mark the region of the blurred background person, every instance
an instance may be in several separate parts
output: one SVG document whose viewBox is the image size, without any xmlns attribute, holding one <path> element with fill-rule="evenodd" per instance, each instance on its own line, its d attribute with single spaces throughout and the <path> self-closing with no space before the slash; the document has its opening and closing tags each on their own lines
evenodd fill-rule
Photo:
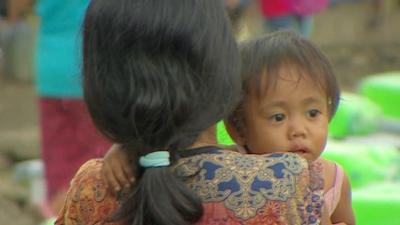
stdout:
<svg viewBox="0 0 400 225">
<path fill-rule="evenodd" d="M 252 2 L 251 0 L 224 0 L 225 5 L 227 10 L 227 12 L 231 21 L 233 30 L 238 40 L 243 40 L 249 38 L 249 31 L 248 31 L 246 23 L 244 21 L 244 17 L 249 7 Z"/>
<path fill-rule="evenodd" d="M 47 191 L 47 204 L 43 205 L 46 216 L 51 216 L 59 211 L 60 203 L 64 200 L 70 180 L 81 164 L 90 158 L 101 157 L 110 145 L 97 131 L 93 125 L 82 99 L 81 77 L 80 73 L 81 63 L 81 38 L 80 29 L 84 13 L 88 4 L 89 0 L 37 0 L 35 4 L 35 11 L 39 18 L 34 65 L 38 98 L 41 136 L 41 155 L 43 160 Z M 11 0 L 13 7 L 9 7 L 9 21 L 15 21 L 25 4 L 32 3 L 27 0 Z"/>
<path fill-rule="evenodd" d="M 3 79 L 12 80 L 22 82 L 29 82 L 33 80 L 33 70 L 32 66 L 34 47 L 33 49 L 34 42 L 35 26 L 33 25 L 36 21 L 33 15 L 33 2 L 30 0 L 2 0 L 0 3 L 0 13 L 1 17 L 0 22 L 0 36 L 1 58 L 4 61 L 1 66 L 2 74 L 1 73 Z"/>
<path fill-rule="evenodd" d="M 379 27 L 382 23 L 384 13 L 385 1 L 386 0 L 372 0 L 371 5 L 372 3 L 372 14 L 370 19 L 368 25 L 370 28 L 375 28 Z"/>
<path fill-rule="evenodd" d="M 264 18 L 264 22 L 266 30 L 271 32 L 283 29 L 288 29 L 293 30 L 298 32 L 305 37 L 310 37 L 313 29 L 313 14 L 320 12 L 328 6 L 329 2 L 328 0 L 259 0 L 259 3 L 262 17 Z"/>
</svg>

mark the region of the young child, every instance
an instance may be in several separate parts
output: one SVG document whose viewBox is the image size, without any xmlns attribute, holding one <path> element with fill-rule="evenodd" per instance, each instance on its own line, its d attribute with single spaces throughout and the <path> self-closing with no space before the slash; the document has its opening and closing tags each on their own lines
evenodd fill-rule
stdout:
<svg viewBox="0 0 400 225">
<path fill-rule="evenodd" d="M 325 204 L 330 216 L 332 223 L 352 225 L 355 221 L 351 204 L 351 194 L 349 180 L 341 167 L 333 162 L 322 159 L 320 156 L 325 147 L 328 129 L 328 124 L 335 112 L 339 101 L 339 89 L 331 65 L 324 55 L 313 44 L 292 32 L 278 32 L 271 35 L 252 40 L 241 44 L 242 62 L 242 75 L 244 87 L 244 95 L 242 101 L 226 122 L 227 129 L 234 141 L 248 153 L 255 154 L 260 154 L 280 152 L 291 152 L 301 155 L 310 161 L 318 161 L 323 173 L 325 181 L 324 189 L 325 195 Z M 104 172 L 111 184 L 118 190 L 122 189 L 119 183 L 128 184 L 133 181 L 129 169 L 129 165 L 119 150 L 117 145 L 106 156 Z"/>
<path fill-rule="evenodd" d="M 226 124 L 229 134 L 235 142 L 249 153 L 255 154 L 281 152 L 292 152 L 301 155 L 311 161 L 318 161 L 322 167 L 325 183 L 324 189 L 325 195 L 325 203 L 334 224 L 342 222 L 348 225 L 355 223 L 351 202 L 351 194 L 349 180 L 341 167 L 333 162 L 319 158 L 327 142 L 328 124 L 335 112 L 339 101 L 339 88 L 330 63 L 320 50 L 307 40 L 291 32 L 278 32 L 274 34 L 241 44 L 242 68 L 242 75 L 244 87 L 244 96 L 242 102 L 229 118 Z"/>
</svg>

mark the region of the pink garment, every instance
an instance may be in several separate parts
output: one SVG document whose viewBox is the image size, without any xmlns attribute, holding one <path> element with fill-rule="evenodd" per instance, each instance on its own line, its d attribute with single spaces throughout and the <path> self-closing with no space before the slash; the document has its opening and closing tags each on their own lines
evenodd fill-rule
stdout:
<svg viewBox="0 0 400 225">
<path fill-rule="evenodd" d="M 324 10 L 328 7 L 329 3 L 329 0 L 288 0 L 291 10 L 294 14 L 303 16 L 316 14 Z"/>
<path fill-rule="evenodd" d="M 51 201 L 54 196 L 59 192 L 68 189 L 70 181 L 81 165 L 90 158 L 97 157 L 102 157 L 111 145 L 97 130 L 94 126 L 84 103 L 82 99 L 65 99 L 45 98 L 43 97 L 39 99 L 41 128 L 42 134 L 42 156 L 45 167 L 45 174 L 47 185 L 47 198 Z"/>
<path fill-rule="evenodd" d="M 259 3 L 262 15 L 267 18 L 279 17 L 280 16 L 285 16 L 292 13 L 291 12 L 289 2 L 288 0 L 259 0 Z"/>
<path fill-rule="evenodd" d="M 341 166 L 335 163 L 336 172 L 335 176 L 335 180 L 333 185 L 324 195 L 325 204 L 326 204 L 328 212 L 331 217 L 336 208 L 340 200 L 341 195 L 342 183 L 343 185 L 344 172 Z"/>
<path fill-rule="evenodd" d="M 329 4 L 329 0 L 259 0 L 259 3 L 262 14 L 265 18 L 271 18 L 290 15 L 298 15 L 302 16 L 311 15 L 322 11 L 327 8 Z"/>
</svg>

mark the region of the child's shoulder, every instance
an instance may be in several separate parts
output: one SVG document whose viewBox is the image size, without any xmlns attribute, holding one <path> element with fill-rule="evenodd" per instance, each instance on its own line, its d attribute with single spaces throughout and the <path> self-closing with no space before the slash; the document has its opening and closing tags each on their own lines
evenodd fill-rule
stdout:
<svg viewBox="0 0 400 225">
<path fill-rule="evenodd" d="M 338 175 L 338 170 L 340 173 L 344 173 L 341 168 L 336 162 L 324 159 L 320 157 L 320 158 L 316 160 L 321 164 L 322 168 L 322 172 L 324 179 L 324 192 L 326 192 L 330 189 L 335 186 L 335 182 L 337 181 Z"/>
<path fill-rule="evenodd" d="M 316 160 L 316 161 L 320 163 L 322 167 L 324 172 L 329 173 L 327 174 L 331 175 L 336 173 L 337 166 L 336 162 L 325 159 L 321 157 Z"/>
<path fill-rule="evenodd" d="M 322 169 L 325 182 L 324 187 L 324 198 L 327 204 L 327 209 L 331 217 L 332 221 L 336 224 L 340 222 L 344 222 L 346 224 L 355 224 L 354 215 L 351 205 L 351 189 L 350 180 L 341 166 L 335 162 L 320 158 L 317 160 L 321 162 L 323 168 Z"/>
<path fill-rule="evenodd" d="M 340 184 L 339 187 L 342 184 L 350 183 L 347 175 L 345 171 L 340 164 L 337 163 L 333 161 L 328 160 L 321 158 L 320 158 L 316 160 L 321 164 L 322 168 L 322 172 L 324 179 L 324 189 L 325 193 L 327 191 L 336 185 Z"/>
</svg>

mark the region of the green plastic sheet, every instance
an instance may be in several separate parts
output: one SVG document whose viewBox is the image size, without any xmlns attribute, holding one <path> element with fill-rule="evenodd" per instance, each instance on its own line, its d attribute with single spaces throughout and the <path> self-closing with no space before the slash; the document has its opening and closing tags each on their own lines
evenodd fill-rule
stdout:
<svg viewBox="0 0 400 225">
<path fill-rule="evenodd" d="M 378 118 L 382 116 L 381 110 L 378 105 L 373 102 L 365 97 L 358 95 L 350 93 L 343 93 L 341 97 L 340 103 L 336 113 L 332 119 L 329 126 L 329 136 L 333 138 L 339 139 L 351 135 L 366 135 L 372 133 L 376 131 L 379 119 Z"/>
<path fill-rule="evenodd" d="M 360 89 L 360 93 L 373 101 L 380 106 L 385 116 L 396 119 L 400 119 L 400 71 L 394 71 L 381 74 L 377 74 L 366 78 L 361 82 Z"/>
</svg>

